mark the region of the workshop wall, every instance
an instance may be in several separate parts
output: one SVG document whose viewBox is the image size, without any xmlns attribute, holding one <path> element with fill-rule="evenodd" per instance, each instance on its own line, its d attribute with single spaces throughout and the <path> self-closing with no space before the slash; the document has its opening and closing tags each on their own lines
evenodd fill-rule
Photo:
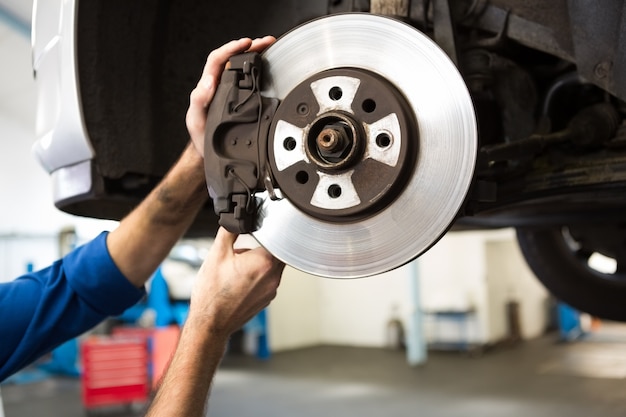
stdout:
<svg viewBox="0 0 626 417">
<path fill-rule="evenodd" d="M 460 233 L 448 233 L 433 247 L 419 259 L 421 294 L 421 308 L 424 313 L 426 339 L 431 342 L 463 342 L 485 344 L 494 340 L 489 327 L 487 291 L 485 283 L 486 272 L 484 238 L 482 233 L 464 232 Z M 463 323 L 441 319 L 436 315 L 450 312 L 467 313 Z"/>
<path fill-rule="evenodd" d="M 0 234 L 0 282 L 5 282 L 10 281 L 30 270 L 36 270 L 47 266 L 59 257 L 58 242 L 56 236 L 35 235 L 4 235 Z"/>
<path fill-rule="evenodd" d="M 483 345 L 496 343 L 507 339 L 516 326 L 520 328 L 521 337 L 527 339 L 538 336 L 545 331 L 549 318 L 548 304 L 549 294 L 528 268 L 520 252 L 512 228 L 494 231 L 468 232 L 450 232 L 429 251 L 420 258 L 420 279 L 422 299 L 422 309 L 429 314 L 424 315 L 426 339 L 432 342 L 461 341 Z M 456 322 L 437 320 L 437 312 L 467 312 L 466 321 L 463 326 Z M 517 310 L 512 312 L 512 305 Z"/>
<path fill-rule="evenodd" d="M 319 344 L 376 347 L 394 346 L 397 329 L 392 327 L 401 322 L 401 334 L 408 338 L 409 318 L 416 307 L 422 312 L 424 332 L 421 343 L 437 344 L 460 348 L 478 345 L 484 346 L 508 340 L 517 327 L 523 340 L 541 335 L 545 331 L 549 317 L 548 305 L 549 295 L 527 267 L 517 246 L 514 232 L 510 229 L 496 231 L 466 232 L 450 232 L 417 261 L 417 267 L 411 264 L 379 276 L 353 280 L 329 279 L 315 277 L 287 267 L 277 298 L 270 307 L 270 343 L 274 351 L 305 347 Z M 415 278 L 419 294 L 412 294 Z M 454 320 L 444 314 L 456 313 Z"/>
<path fill-rule="evenodd" d="M 286 267 L 277 296 L 269 308 L 269 328 L 271 349 L 276 351 L 313 346 L 321 344 L 375 347 L 383 347 L 397 344 L 397 329 L 391 327 L 400 322 L 405 333 L 408 323 L 408 318 L 412 309 L 411 279 L 414 279 L 414 266 L 408 265 L 381 275 L 360 279 L 332 279 L 317 277 Z"/>
<path fill-rule="evenodd" d="M 407 327 L 406 323 L 411 304 L 410 281 L 413 277 L 413 269 L 409 264 L 401 268 L 376 276 L 354 280 L 328 279 L 320 279 L 321 321 L 321 328 L 320 339 L 323 344 L 331 344 L 373 347 L 382 347 L 392 344 L 390 332 L 394 322 L 399 321 L 403 324 L 403 328 Z"/>
<path fill-rule="evenodd" d="M 269 307 L 268 316 L 270 343 L 272 350 L 277 351 L 314 346 L 321 344 L 321 331 L 322 327 L 321 312 L 324 308 L 320 295 L 321 291 L 320 278 L 302 272 L 290 267 L 286 267 L 283 274 L 277 296 Z"/>
<path fill-rule="evenodd" d="M 36 233 L 54 233 L 57 229 L 57 224 L 62 221 L 55 211 L 52 202 L 49 179 L 30 153 L 30 149 L 35 140 L 34 131 L 16 123 L 0 113 L 0 163 L 2 167 L 2 174 L 0 178 L 0 193 L 2 200 L 0 207 L 0 233 L 9 233 L 25 232 Z"/>
<path fill-rule="evenodd" d="M 536 337 L 544 333 L 551 315 L 551 298 L 547 290 L 534 275 L 528 266 L 515 240 L 490 240 L 486 242 L 487 270 L 487 280 L 491 287 L 495 287 L 494 282 L 498 282 L 506 300 L 514 302 L 519 306 L 518 315 L 520 326 L 521 338 L 528 339 Z"/>
</svg>

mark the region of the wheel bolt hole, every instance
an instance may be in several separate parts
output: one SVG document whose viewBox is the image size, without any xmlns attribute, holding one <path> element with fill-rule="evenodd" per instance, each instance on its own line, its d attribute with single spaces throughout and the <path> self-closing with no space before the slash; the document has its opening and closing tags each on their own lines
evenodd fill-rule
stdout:
<svg viewBox="0 0 626 417">
<path fill-rule="evenodd" d="M 307 115 L 309 112 L 309 108 L 307 104 L 305 103 L 300 103 L 299 105 L 298 103 L 297 110 L 296 108 L 298 114 L 301 115 Z"/>
<path fill-rule="evenodd" d="M 385 133 L 381 133 L 377 135 L 376 139 L 376 143 L 378 147 L 383 148 L 390 146 L 391 142 L 391 138 L 389 134 Z"/>
<path fill-rule="evenodd" d="M 367 99 L 363 101 L 362 106 L 363 111 L 364 111 L 367 113 L 372 113 L 376 108 L 376 103 L 374 100 L 370 99 Z"/>
<path fill-rule="evenodd" d="M 283 142 L 283 146 L 286 150 L 291 151 L 295 149 L 296 145 L 296 140 L 292 137 L 287 137 Z"/>
<path fill-rule="evenodd" d="M 296 174 L 296 181 L 300 184 L 305 184 L 308 182 L 309 178 L 309 176 L 307 172 L 305 171 L 298 171 Z"/>
<path fill-rule="evenodd" d="M 332 99 L 330 100 L 336 101 L 340 100 L 343 94 L 342 90 L 340 87 L 334 86 L 336 87 L 332 87 L 329 91 L 329 97 Z"/>
<path fill-rule="evenodd" d="M 332 184 L 328 189 L 328 195 L 332 198 L 337 198 L 341 196 L 342 190 L 340 186 L 336 184 Z"/>
</svg>

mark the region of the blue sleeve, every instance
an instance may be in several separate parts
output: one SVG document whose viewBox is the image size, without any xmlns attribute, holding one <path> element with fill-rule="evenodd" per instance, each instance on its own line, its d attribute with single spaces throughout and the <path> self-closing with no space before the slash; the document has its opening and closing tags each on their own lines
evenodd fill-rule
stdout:
<svg viewBox="0 0 626 417">
<path fill-rule="evenodd" d="M 0 371 L 0 381 L 66 341 L 83 333 L 109 316 L 118 315 L 141 299 L 145 292 L 133 286 L 122 274 L 112 260 L 106 245 L 106 233 L 103 233 L 92 241 L 76 249 L 62 259 L 43 270 L 22 276 L 11 282 L 0 284 Z"/>
</svg>

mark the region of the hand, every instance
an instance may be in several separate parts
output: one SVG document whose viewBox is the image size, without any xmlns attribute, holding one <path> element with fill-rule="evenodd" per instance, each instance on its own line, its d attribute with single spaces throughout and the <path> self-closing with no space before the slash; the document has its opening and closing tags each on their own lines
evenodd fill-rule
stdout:
<svg viewBox="0 0 626 417">
<path fill-rule="evenodd" d="M 267 306 L 276 295 L 284 265 L 263 248 L 259 247 L 251 250 L 238 250 L 233 248 L 237 236 L 220 227 L 213 245 L 199 272 L 192 291 L 188 323 L 194 323 L 214 336 L 226 338 L 241 327 L 258 312 Z"/>
<path fill-rule="evenodd" d="M 245 52 L 260 52 L 277 40 L 272 36 L 267 36 L 253 40 L 249 38 L 244 38 L 230 42 L 211 52 L 208 57 L 201 77 L 196 87 L 190 94 L 190 103 L 186 117 L 186 123 L 192 141 L 197 151 L 203 156 L 204 154 L 204 141 L 205 127 L 208 107 L 214 95 L 221 76 L 229 59 L 234 55 Z"/>
</svg>

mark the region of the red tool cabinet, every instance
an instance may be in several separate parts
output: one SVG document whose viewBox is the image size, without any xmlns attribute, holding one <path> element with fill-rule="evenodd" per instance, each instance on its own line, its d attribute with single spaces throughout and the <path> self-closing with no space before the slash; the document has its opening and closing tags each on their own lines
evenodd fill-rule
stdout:
<svg viewBox="0 0 626 417">
<path fill-rule="evenodd" d="M 147 402 L 150 391 L 150 384 L 148 372 L 149 357 L 146 338 L 132 338 L 90 337 L 81 344 L 82 366 L 82 398 L 83 404 L 87 410 L 97 407 Z"/>
</svg>

